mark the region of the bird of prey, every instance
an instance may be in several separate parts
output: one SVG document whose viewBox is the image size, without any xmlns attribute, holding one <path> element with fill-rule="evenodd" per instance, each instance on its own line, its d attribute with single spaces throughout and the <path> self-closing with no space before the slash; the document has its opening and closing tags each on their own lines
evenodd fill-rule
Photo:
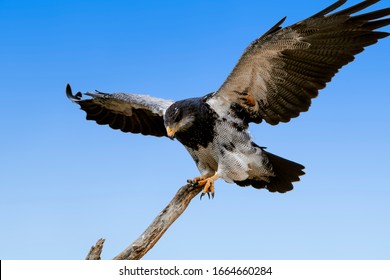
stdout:
<svg viewBox="0 0 390 280">
<path fill-rule="evenodd" d="M 285 17 L 264 34 L 249 45 L 228 77 L 217 91 L 202 97 L 190 98 L 174 102 L 144 95 L 120 93 L 107 94 L 99 91 L 73 94 L 68 83 L 66 90 L 68 98 L 79 105 L 86 113 L 86 118 L 122 131 L 146 135 L 163 136 L 176 139 L 183 144 L 195 162 L 201 175 L 187 181 L 202 188 L 201 198 L 205 194 L 214 196 L 214 181 L 219 178 L 239 186 L 252 186 L 259 189 L 264 188 L 271 192 L 283 193 L 293 189 L 292 183 L 298 181 L 303 173 L 304 166 L 273 154 L 253 142 L 248 130 L 249 123 L 259 123 L 264 121 L 272 125 L 288 121 L 309 109 L 311 102 L 339 70 L 343 66 L 354 60 L 354 56 L 381 39 L 387 37 L 389 33 L 376 30 L 390 24 L 390 8 L 356 14 L 380 0 L 367 0 L 339 11 L 334 11 L 347 1 L 340 0 L 312 16 L 304 20 L 287 27 L 281 27 Z"/>
</svg>

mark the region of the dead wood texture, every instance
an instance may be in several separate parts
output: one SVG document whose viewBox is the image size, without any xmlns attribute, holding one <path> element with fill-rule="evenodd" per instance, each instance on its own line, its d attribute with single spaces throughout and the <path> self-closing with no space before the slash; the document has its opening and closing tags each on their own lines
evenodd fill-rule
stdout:
<svg viewBox="0 0 390 280">
<path fill-rule="evenodd" d="M 106 240 L 102 239 L 99 239 L 95 245 L 96 246 L 92 246 L 86 258 L 86 260 L 100 260 L 104 242 Z"/>
<path fill-rule="evenodd" d="M 159 214 L 144 232 L 137 239 L 114 258 L 114 260 L 139 260 L 153 247 L 174 221 L 183 213 L 193 198 L 201 191 L 201 187 L 188 184 L 179 189 L 175 196 L 170 202 Z M 88 260 L 101 260 L 100 256 L 103 248 L 104 239 L 99 239 L 94 247 L 92 247 L 86 258 Z"/>
</svg>

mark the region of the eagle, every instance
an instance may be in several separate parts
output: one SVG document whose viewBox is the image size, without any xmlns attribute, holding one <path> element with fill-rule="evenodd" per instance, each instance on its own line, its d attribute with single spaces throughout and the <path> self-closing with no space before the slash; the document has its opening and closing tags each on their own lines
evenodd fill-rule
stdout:
<svg viewBox="0 0 390 280">
<path fill-rule="evenodd" d="M 365 47 L 375 44 L 380 39 L 387 37 L 389 33 L 376 30 L 390 24 L 390 7 L 360 14 L 355 14 L 381 0 L 367 0 L 336 12 L 347 0 L 340 0 L 306 19 L 287 27 L 282 27 L 285 17 L 278 22 L 263 35 L 252 42 L 243 53 L 235 67 L 218 90 L 205 96 L 185 99 L 176 102 L 145 95 L 121 93 L 104 93 L 99 91 L 73 94 L 70 85 L 66 86 L 66 96 L 86 112 L 86 119 L 126 132 L 176 139 L 185 147 L 197 165 L 200 175 L 186 182 L 202 187 L 201 198 L 206 194 L 214 198 L 214 182 L 219 178 L 242 187 L 249 186 L 274 192 L 284 193 L 293 189 L 293 182 L 297 182 L 304 173 L 304 166 L 271 153 L 255 143 L 248 131 L 249 124 L 265 122 L 272 125 L 289 121 L 309 109 L 311 102 L 341 68 L 353 60 L 355 55 L 363 51 Z"/>
</svg>

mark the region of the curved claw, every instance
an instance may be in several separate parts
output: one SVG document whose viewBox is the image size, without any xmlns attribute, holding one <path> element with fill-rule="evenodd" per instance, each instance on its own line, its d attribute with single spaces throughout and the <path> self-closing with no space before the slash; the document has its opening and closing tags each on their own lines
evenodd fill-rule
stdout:
<svg viewBox="0 0 390 280">
<path fill-rule="evenodd" d="M 200 199 L 206 194 L 207 194 L 210 200 L 210 193 L 213 200 L 214 196 L 214 181 L 218 179 L 219 177 L 217 173 L 216 172 L 213 176 L 209 177 L 204 176 L 196 177 L 193 179 L 192 180 L 188 179 L 187 182 L 188 183 L 193 185 L 194 186 L 198 186 L 203 187 L 203 190 L 201 194 Z"/>
<path fill-rule="evenodd" d="M 207 194 L 209 199 L 210 199 L 210 192 L 213 199 L 214 197 L 214 181 L 212 179 L 208 178 L 208 179 L 203 180 L 198 183 L 202 186 L 203 184 L 204 186 L 202 193 L 201 198 L 206 194 Z"/>
<path fill-rule="evenodd" d="M 204 193 L 203 191 L 200 196 L 200 201 L 204 195 L 207 194 L 207 195 L 210 200 L 210 192 Z M 211 193 L 211 198 L 214 199 L 214 192 Z"/>
</svg>

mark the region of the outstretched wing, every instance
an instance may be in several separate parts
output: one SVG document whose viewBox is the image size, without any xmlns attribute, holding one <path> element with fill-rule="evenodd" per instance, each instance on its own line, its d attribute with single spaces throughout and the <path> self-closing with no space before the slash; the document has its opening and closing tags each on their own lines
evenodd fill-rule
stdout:
<svg viewBox="0 0 390 280">
<path fill-rule="evenodd" d="M 80 105 L 81 109 L 87 113 L 86 120 L 93 120 L 102 125 L 108 125 L 114 129 L 119 129 L 124 132 L 139 133 L 144 135 L 163 136 L 167 136 L 164 124 L 163 116 L 166 110 L 173 102 L 166 100 L 143 95 L 134 94 L 118 93 L 109 94 L 96 91 L 95 93 L 85 93 L 85 95 L 93 97 L 89 99 L 83 99 L 83 94 L 79 92 L 74 96 L 69 83 L 66 88 L 67 97 L 72 101 Z"/>
<path fill-rule="evenodd" d="M 253 122 L 260 123 L 263 119 L 268 123 L 275 125 L 281 122 L 287 122 L 292 118 L 297 117 L 300 113 L 308 110 L 312 99 L 318 95 L 318 90 L 324 88 L 341 67 L 354 60 L 354 55 L 363 51 L 364 47 L 374 44 L 380 39 L 386 37 L 390 33 L 375 31 L 375 30 L 390 24 L 390 18 L 383 18 L 390 14 L 390 8 L 353 16 L 352 15 L 375 3 L 380 0 L 367 0 L 338 12 L 329 14 L 347 1 L 343 0 L 337 2 L 320 12 L 304 20 L 286 28 L 282 28 L 283 19 L 262 36 L 249 45 L 231 73 L 219 89 L 207 102 L 220 114 L 225 115 L 233 113 L 243 119 L 246 123 Z"/>
</svg>

